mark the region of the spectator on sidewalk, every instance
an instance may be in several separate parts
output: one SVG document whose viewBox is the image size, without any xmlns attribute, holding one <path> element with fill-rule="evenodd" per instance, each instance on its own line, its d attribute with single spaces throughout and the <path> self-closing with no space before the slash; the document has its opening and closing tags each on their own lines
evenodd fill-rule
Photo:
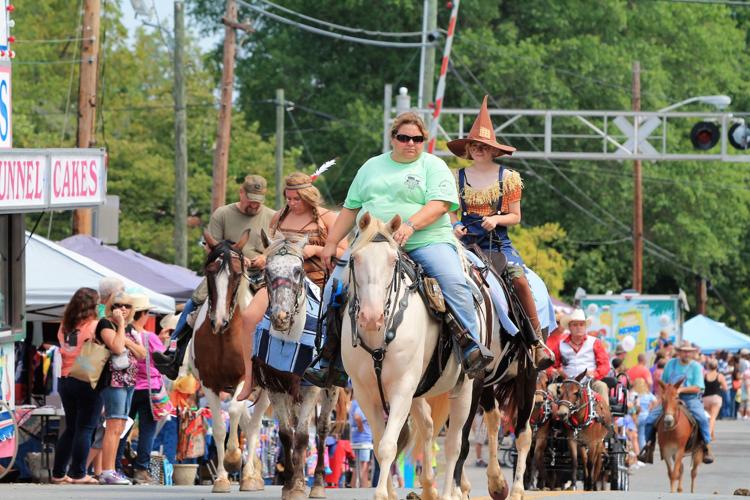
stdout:
<svg viewBox="0 0 750 500">
<path fill-rule="evenodd" d="M 97 321 L 97 305 L 100 297 L 95 290 L 90 288 L 79 288 L 66 306 L 57 336 L 60 346 L 60 353 L 62 361 L 61 374 L 58 384 L 58 389 L 65 413 L 65 430 L 59 437 L 55 450 L 55 457 L 51 480 L 53 484 L 75 483 L 80 484 L 98 483 L 86 473 L 86 460 L 89 453 L 92 437 L 97 425 L 102 406 L 101 394 L 88 383 L 69 376 L 72 368 L 85 343 L 93 340 Z"/>
<path fill-rule="evenodd" d="M 649 387 L 653 386 L 653 377 L 647 365 L 647 358 L 645 353 L 640 353 L 637 357 L 637 364 L 630 368 L 627 372 L 629 380 L 633 383 L 638 379 L 641 378 L 645 380 Z"/>
<path fill-rule="evenodd" d="M 369 467 L 373 443 L 371 430 L 364 413 L 361 409 L 358 402 L 353 396 L 351 403 L 350 416 L 351 442 L 359 468 L 359 487 L 364 488 L 369 487 Z M 352 477 L 352 484 L 356 480 Z"/>
</svg>

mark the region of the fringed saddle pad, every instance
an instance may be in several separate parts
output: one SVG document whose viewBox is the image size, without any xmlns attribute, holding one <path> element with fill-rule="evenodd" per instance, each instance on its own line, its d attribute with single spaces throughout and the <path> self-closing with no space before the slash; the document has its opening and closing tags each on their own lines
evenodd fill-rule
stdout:
<svg viewBox="0 0 750 500">
<path fill-rule="evenodd" d="M 254 377 L 262 387 L 274 391 L 296 393 L 293 386 L 297 389 L 302 375 L 313 359 L 315 352 L 315 339 L 320 303 L 317 286 L 306 281 L 306 319 L 304 328 L 299 342 L 284 340 L 283 333 L 272 331 L 268 311 L 258 326 L 255 333 L 254 354 Z"/>
</svg>

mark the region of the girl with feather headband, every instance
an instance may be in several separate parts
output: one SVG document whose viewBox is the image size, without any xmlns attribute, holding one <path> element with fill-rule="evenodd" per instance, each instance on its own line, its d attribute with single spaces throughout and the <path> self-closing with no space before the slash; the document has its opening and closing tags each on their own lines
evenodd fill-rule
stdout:
<svg viewBox="0 0 750 500">
<path fill-rule="evenodd" d="M 323 207 L 321 193 L 313 184 L 314 180 L 329 168 L 335 164 L 335 159 L 322 165 L 312 176 L 301 172 L 294 172 L 285 178 L 284 192 L 286 204 L 273 218 L 270 224 L 270 237 L 276 237 L 279 231 L 289 238 L 297 236 L 301 238 L 308 237 L 308 243 L 304 248 L 304 268 L 307 276 L 322 289 L 325 284 L 324 280 L 325 268 L 320 258 L 320 254 L 327 238 L 329 230 L 335 222 L 337 217 L 336 213 Z M 344 239 L 338 248 L 337 257 L 342 256 L 348 244 Z"/>
<path fill-rule="evenodd" d="M 478 116 L 467 137 L 448 142 L 447 146 L 456 156 L 473 161 L 471 167 L 458 169 L 457 178 L 460 210 L 450 214 L 455 236 L 466 244 L 476 244 L 490 256 L 502 253 L 507 261 L 507 270 L 511 277 L 515 291 L 533 327 L 534 332 L 522 332 L 522 337 L 532 351 L 534 362 L 540 371 L 554 364 L 554 355 L 542 341 L 541 328 L 533 295 L 524 270 L 524 261 L 513 245 L 508 233 L 508 227 L 521 223 L 520 203 L 523 185 L 520 174 L 497 163 L 496 159 L 503 155 L 511 155 L 517 148 L 497 142 L 487 106 L 487 96 L 485 96 Z"/>
</svg>

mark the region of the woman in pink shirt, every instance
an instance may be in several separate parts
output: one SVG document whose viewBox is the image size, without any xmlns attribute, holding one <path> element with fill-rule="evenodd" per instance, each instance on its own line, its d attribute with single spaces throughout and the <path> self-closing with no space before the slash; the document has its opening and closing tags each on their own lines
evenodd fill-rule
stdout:
<svg viewBox="0 0 750 500">
<path fill-rule="evenodd" d="M 58 384 L 58 389 L 65 413 L 65 429 L 58 439 L 51 481 L 55 484 L 73 483 L 82 484 L 97 483 L 97 480 L 87 475 L 85 469 L 93 433 L 97 426 L 103 403 L 100 393 L 87 382 L 81 381 L 69 376 L 70 371 L 85 342 L 93 340 L 97 321 L 97 307 L 99 296 L 95 289 L 88 288 L 79 288 L 66 306 L 57 336 L 62 360 L 61 377 Z"/>
<path fill-rule="evenodd" d="M 133 465 L 134 469 L 133 481 L 138 484 L 156 484 L 155 480 L 149 474 L 150 458 L 156 431 L 157 423 L 153 418 L 150 402 L 150 392 L 158 392 L 163 382 L 160 372 L 155 368 L 152 356 L 153 352 L 162 352 L 166 349 L 162 342 L 156 334 L 145 329 L 151 307 L 148 296 L 141 294 L 132 294 L 134 316 L 129 326 L 133 328 L 136 337 L 141 344 L 146 347 L 146 354 L 149 358 L 150 371 L 147 373 L 145 357 L 136 361 L 137 371 L 135 381 L 135 388 L 129 413 L 130 418 L 138 418 L 138 436 L 137 457 Z M 124 452 L 126 437 L 121 440 L 117 455 L 118 461 Z"/>
</svg>

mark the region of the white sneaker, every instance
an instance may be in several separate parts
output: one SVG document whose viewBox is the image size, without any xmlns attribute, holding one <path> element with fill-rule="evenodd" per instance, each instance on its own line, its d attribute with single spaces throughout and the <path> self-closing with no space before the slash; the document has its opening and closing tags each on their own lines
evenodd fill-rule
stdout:
<svg viewBox="0 0 750 500">
<path fill-rule="evenodd" d="M 638 462 L 637 460 L 637 464 L 639 468 L 644 467 L 646 464 L 643 462 L 639 460 Z"/>
</svg>

